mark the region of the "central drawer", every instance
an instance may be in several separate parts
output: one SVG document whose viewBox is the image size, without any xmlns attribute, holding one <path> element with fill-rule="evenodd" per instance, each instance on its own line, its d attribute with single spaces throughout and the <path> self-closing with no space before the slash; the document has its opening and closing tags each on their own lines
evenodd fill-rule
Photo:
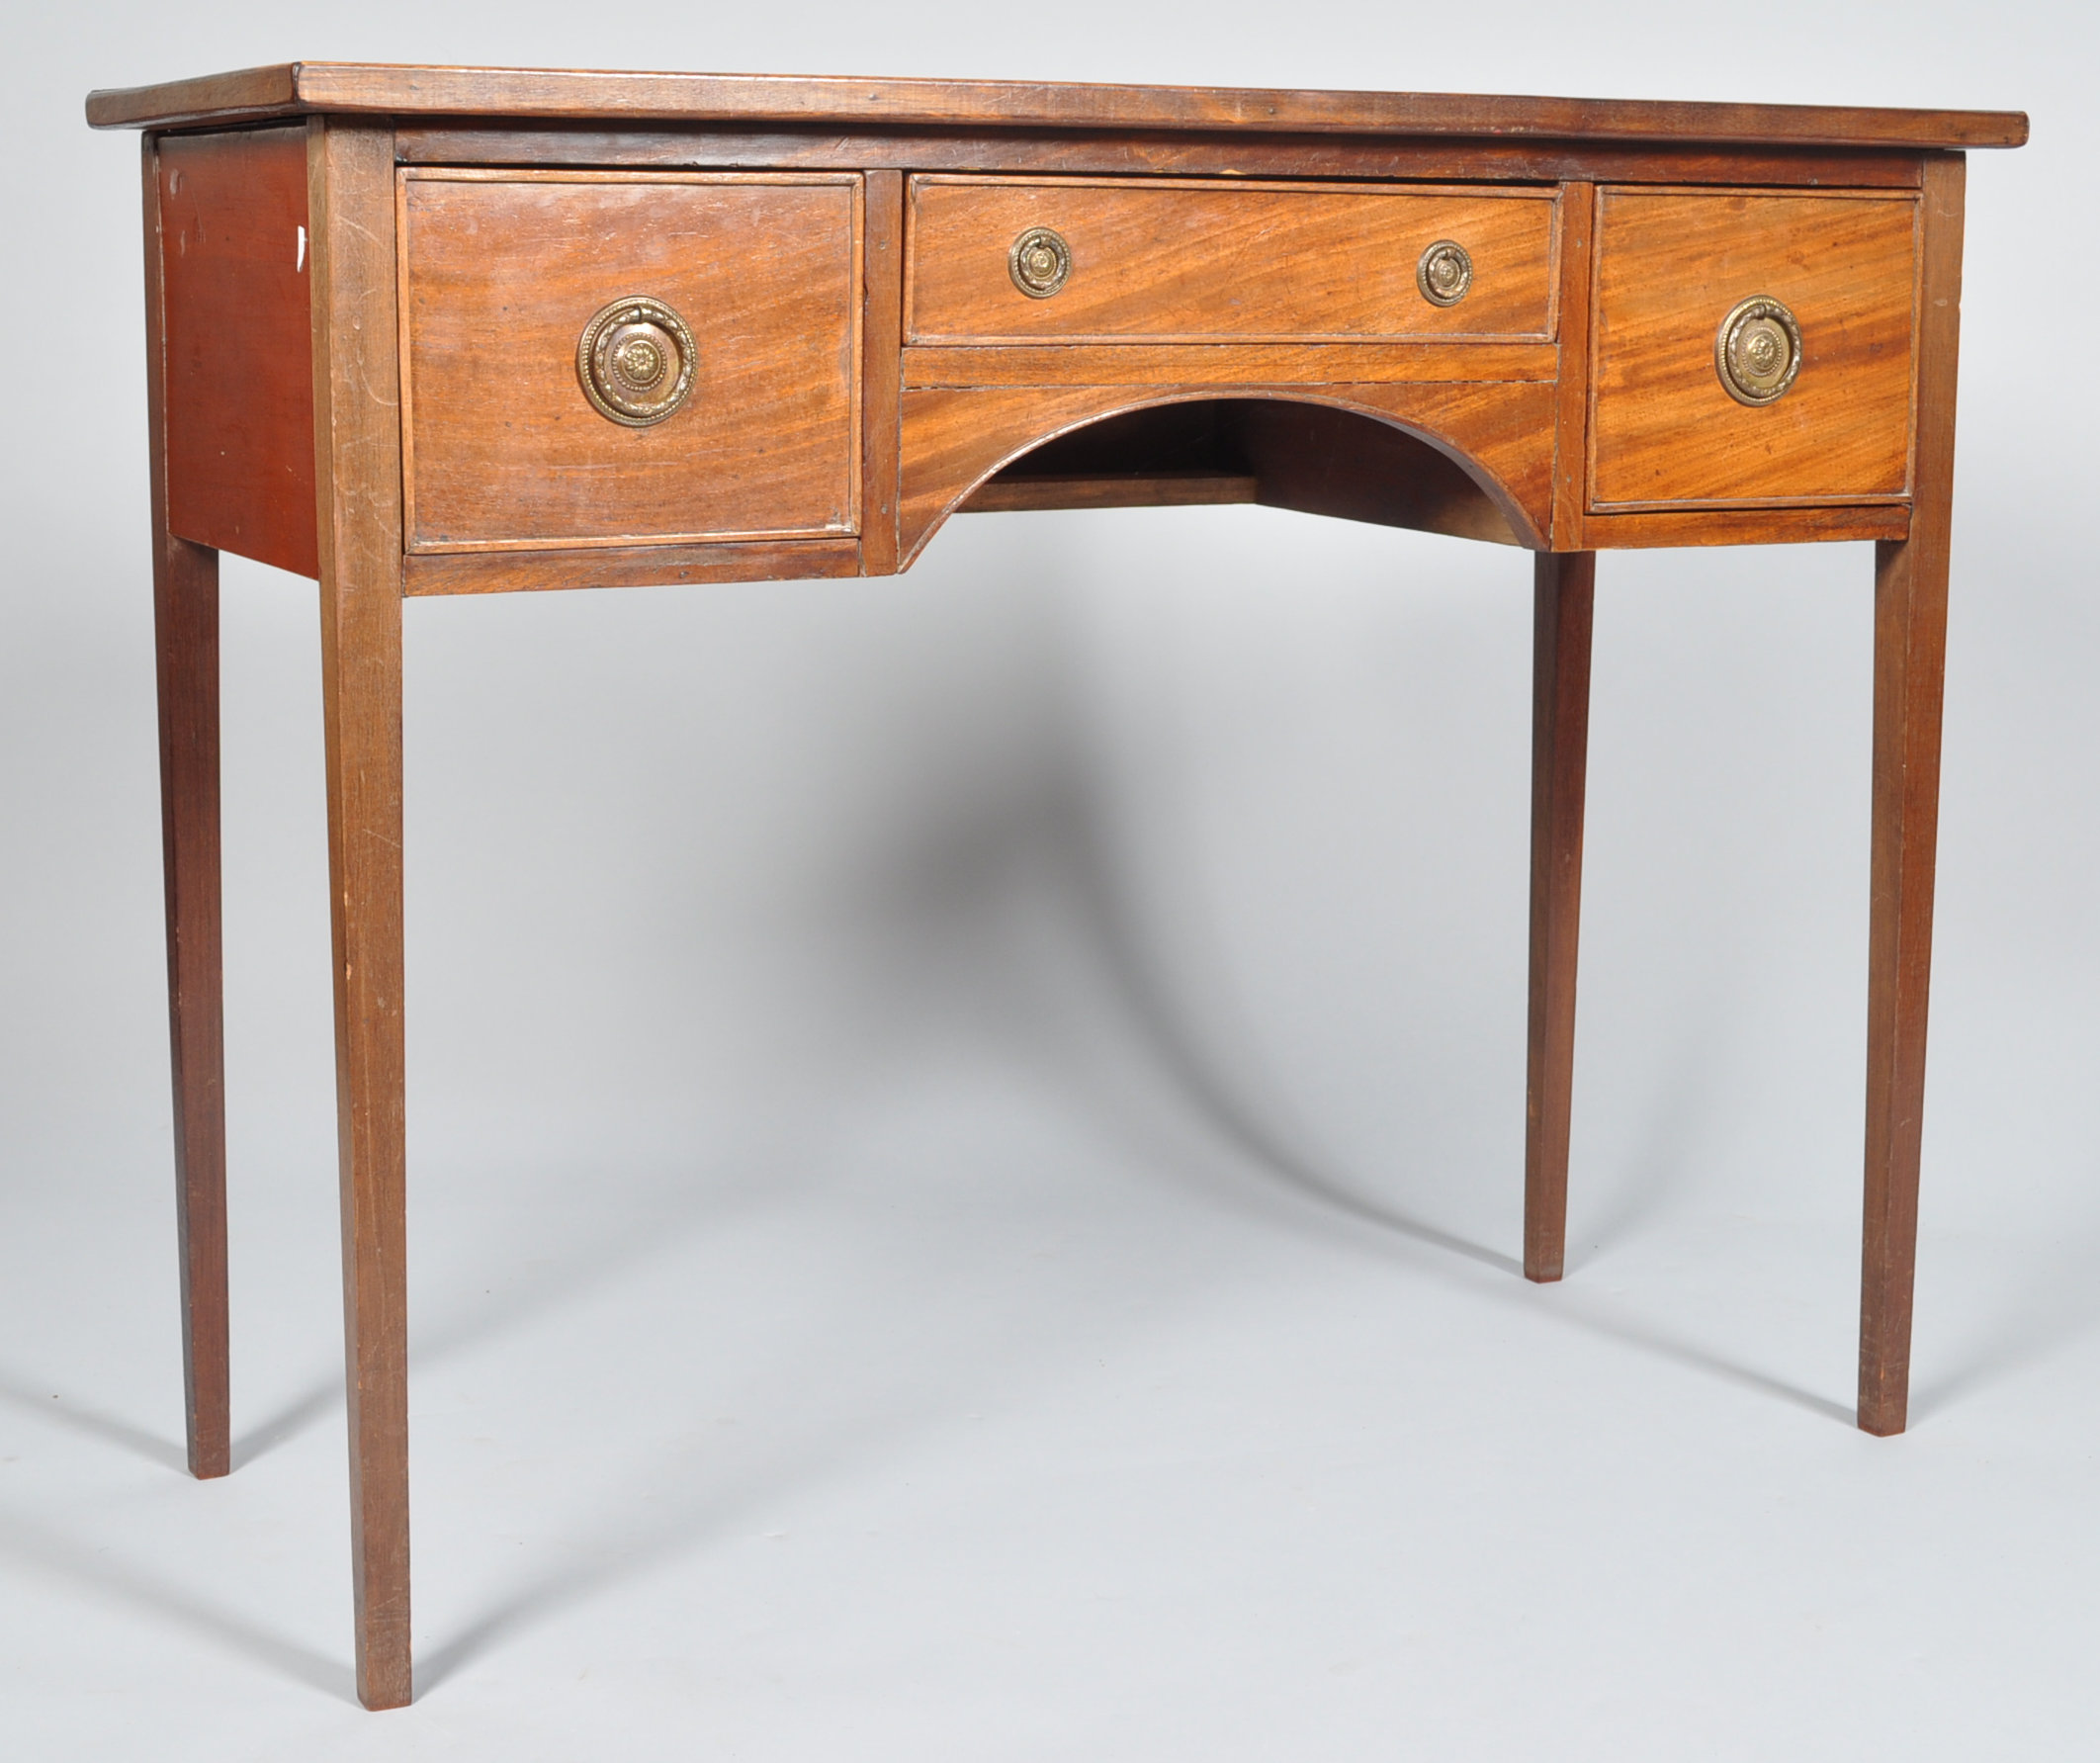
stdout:
<svg viewBox="0 0 2100 1763">
<path fill-rule="evenodd" d="M 1554 334 L 1558 199 L 1554 190 L 1232 183 L 1163 180 L 1015 179 L 927 175 L 911 180 L 905 325 L 912 344 L 1326 342 L 1421 340 L 1551 340 Z M 1450 272 L 1462 260 L 1464 286 Z"/>
</svg>

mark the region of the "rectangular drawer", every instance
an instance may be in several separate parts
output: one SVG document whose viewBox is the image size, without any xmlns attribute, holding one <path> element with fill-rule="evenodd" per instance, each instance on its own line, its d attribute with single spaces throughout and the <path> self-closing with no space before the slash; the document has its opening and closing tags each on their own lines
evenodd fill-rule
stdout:
<svg viewBox="0 0 2100 1763">
<path fill-rule="evenodd" d="M 1558 200 L 1555 192 L 1136 180 L 1017 179 L 919 176 L 911 185 L 905 330 L 911 343 L 1373 341 L 1444 339 L 1549 340 L 1553 335 Z M 1022 234 L 1039 227 L 1054 230 L 1068 248 L 1069 272 L 1057 293 L 1037 299 L 1020 288 L 1008 257 Z M 1418 266 L 1428 248 L 1444 240 L 1457 243 L 1471 260 L 1471 284 L 1454 305 L 1435 305 L 1418 286 Z"/>
<path fill-rule="evenodd" d="M 1594 316 L 1590 506 L 1626 509 L 1887 500 L 1908 494 L 1912 409 L 1917 200 L 1908 191 L 1803 195 L 1606 189 L 1600 192 Z M 1715 350 L 1723 323 L 1742 302 L 1761 295 L 1785 304 L 1800 331 L 1799 367 L 1793 385 L 1769 404 L 1744 404 L 1724 385 Z"/>
<path fill-rule="evenodd" d="M 419 552 L 622 545 L 753 537 L 809 537 L 856 532 L 861 184 L 856 175 L 603 174 L 406 170 L 400 176 L 402 381 L 408 549 Z M 678 315 L 695 347 L 691 390 L 671 414 L 648 426 L 629 426 L 602 413 L 586 393 L 577 345 L 586 327 L 607 306 L 638 296 L 660 302 Z M 651 363 L 647 334 L 633 362 Z M 640 404 L 676 385 L 666 378 Z"/>
</svg>

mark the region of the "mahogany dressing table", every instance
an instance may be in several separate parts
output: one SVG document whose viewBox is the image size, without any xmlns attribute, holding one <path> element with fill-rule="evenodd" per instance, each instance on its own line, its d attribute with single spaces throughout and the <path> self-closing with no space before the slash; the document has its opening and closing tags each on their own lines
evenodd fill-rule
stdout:
<svg viewBox="0 0 2100 1763">
<path fill-rule="evenodd" d="M 301 63 L 89 97 L 93 126 L 141 128 L 153 558 L 189 1463 L 199 1477 L 229 1470 L 219 838 L 218 553 L 227 550 L 318 580 L 322 628 L 358 1688 L 368 1708 L 410 1700 L 404 1237 L 401 643 L 403 595 L 895 573 L 955 511 L 1246 501 L 1493 541 L 1531 552 L 1535 607 L 1525 1274 L 1561 1277 L 1595 554 L 1611 548 L 1856 540 L 1876 542 L 1870 972 L 1859 1426 L 1893 1435 L 1905 1421 L 1934 870 L 1966 149 L 2021 144 L 2024 115 L 1407 95 L 498 70 Z"/>
</svg>

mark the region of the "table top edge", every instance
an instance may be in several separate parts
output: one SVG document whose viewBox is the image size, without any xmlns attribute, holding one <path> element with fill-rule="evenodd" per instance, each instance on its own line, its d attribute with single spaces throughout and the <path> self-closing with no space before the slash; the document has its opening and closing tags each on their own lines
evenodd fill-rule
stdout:
<svg viewBox="0 0 2100 1763">
<path fill-rule="evenodd" d="M 308 62 L 289 62 L 140 87 L 93 91 L 86 100 L 87 122 L 96 129 L 203 127 L 321 114 L 480 118 L 623 124 L 705 123 L 1058 131 L 1234 132 L 1605 141 L 1663 146 L 1745 144 L 1931 150 L 2020 146 L 2028 140 L 2028 116 L 2015 112 L 1407 93 L 1307 91 L 941 79 L 663 73 Z"/>
</svg>

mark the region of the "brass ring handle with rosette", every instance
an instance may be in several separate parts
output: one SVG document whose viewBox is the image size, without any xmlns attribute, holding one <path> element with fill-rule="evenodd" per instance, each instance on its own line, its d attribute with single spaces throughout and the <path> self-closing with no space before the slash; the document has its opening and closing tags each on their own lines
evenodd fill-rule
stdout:
<svg viewBox="0 0 2100 1763">
<path fill-rule="evenodd" d="M 1009 250 L 1008 263 L 1010 279 L 1020 292 L 1034 299 L 1050 299 L 1065 286 L 1072 270 L 1072 254 L 1068 242 L 1052 228 L 1035 225 L 1018 234 Z"/>
<path fill-rule="evenodd" d="M 1416 270 L 1418 290 L 1425 300 L 1438 308 L 1453 307 L 1467 295 L 1473 279 L 1473 266 L 1468 252 L 1456 241 L 1445 239 L 1431 244 L 1421 253 Z"/>
<path fill-rule="evenodd" d="M 697 350 L 691 331 L 681 316 L 663 302 L 645 296 L 630 296 L 600 309 L 585 327 L 577 344 L 576 371 L 585 395 L 602 415 L 625 426 L 646 427 L 666 419 L 682 405 L 693 388 L 697 367 Z"/>
<path fill-rule="evenodd" d="M 1725 390 L 1740 403 L 1754 407 L 1773 403 L 1793 387 L 1803 363 L 1801 333 L 1794 314 L 1782 302 L 1762 294 L 1739 303 L 1722 321 L 1715 338 L 1715 368 Z"/>
</svg>

